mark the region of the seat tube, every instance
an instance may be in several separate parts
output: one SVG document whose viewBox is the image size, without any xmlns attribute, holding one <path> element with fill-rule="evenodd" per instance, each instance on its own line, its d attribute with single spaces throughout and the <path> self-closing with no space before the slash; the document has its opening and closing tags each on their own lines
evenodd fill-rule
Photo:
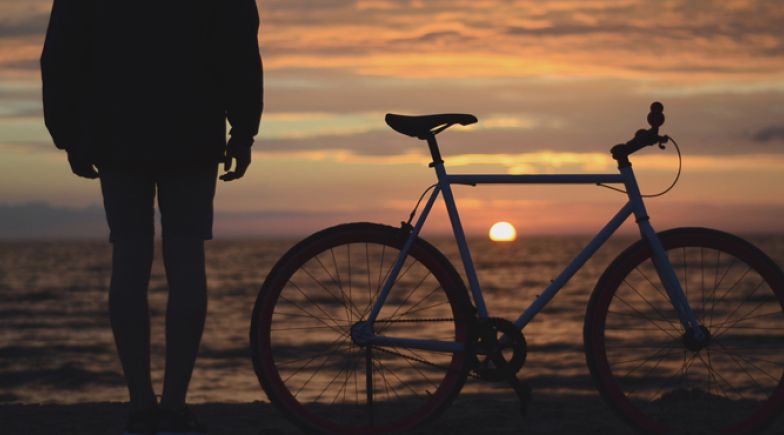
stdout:
<svg viewBox="0 0 784 435">
<path fill-rule="evenodd" d="M 690 306 L 675 272 L 663 246 L 651 223 L 632 169 L 630 165 L 620 169 L 625 178 L 624 182 L 642 238 L 647 242 L 652 251 L 652 257 L 657 273 L 684 328 L 692 331 L 696 339 L 701 340 L 703 336 L 703 332 L 695 315 Z"/>
<path fill-rule="evenodd" d="M 461 223 L 450 184 L 445 180 L 447 176 L 443 161 L 434 161 L 432 165 L 436 172 L 438 179 L 438 185 L 443 195 L 453 231 L 459 250 L 476 308 L 480 317 L 488 317 L 488 312 L 480 287 L 472 258 Z M 436 144 L 434 158 L 437 154 L 438 149 Z M 435 137 L 431 140 L 435 145 Z"/>
</svg>

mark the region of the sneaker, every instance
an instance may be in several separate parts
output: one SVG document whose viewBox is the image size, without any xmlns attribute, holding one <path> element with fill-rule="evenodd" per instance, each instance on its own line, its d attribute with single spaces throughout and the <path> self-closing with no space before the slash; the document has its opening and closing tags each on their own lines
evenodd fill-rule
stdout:
<svg viewBox="0 0 784 435">
<path fill-rule="evenodd" d="M 155 409 L 135 411 L 130 413 L 129 417 L 122 435 L 154 435 L 157 431 L 157 410 Z"/>
<path fill-rule="evenodd" d="M 163 408 L 159 409 L 158 428 L 157 435 L 203 435 L 207 434 L 206 426 L 200 423 L 195 417 L 188 407 L 183 407 L 182 409 L 174 410 Z"/>
</svg>

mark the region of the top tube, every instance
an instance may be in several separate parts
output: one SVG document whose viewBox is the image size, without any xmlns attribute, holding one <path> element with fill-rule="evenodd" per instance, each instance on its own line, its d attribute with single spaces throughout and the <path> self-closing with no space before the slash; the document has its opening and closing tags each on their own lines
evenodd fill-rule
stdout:
<svg viewBox="0 0 784 435">
<path fill-rule="evenodd" d="M 452 184 L 467 184 L 471 185 L 480 184 L 585 184 L 608 183 L 625 183 L 626 177 L 622 174 L 518 174 L 460 174 L 458 175 L 446 175 L 443 181 Z"/>
</svg>

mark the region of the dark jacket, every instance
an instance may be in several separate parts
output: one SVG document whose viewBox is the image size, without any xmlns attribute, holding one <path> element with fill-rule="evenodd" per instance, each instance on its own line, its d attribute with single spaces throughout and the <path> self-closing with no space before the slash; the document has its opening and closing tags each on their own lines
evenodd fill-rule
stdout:
<svg viewBox="0 0 784 435">
<path fill-rule="evenodd" d="M 55 0 L 41 60 L 45 122 L 57 147 L 86 157 L 96 164 L 217 162 L 223 159 L 226 146 L 226 118 L 231 126 L 230 134 L 238 143 L 251 143 L 259 128 L 263 99 L 262 68 L 257 36 L 259 24 L 258 11 L 254 0 Z"/>
</svg>

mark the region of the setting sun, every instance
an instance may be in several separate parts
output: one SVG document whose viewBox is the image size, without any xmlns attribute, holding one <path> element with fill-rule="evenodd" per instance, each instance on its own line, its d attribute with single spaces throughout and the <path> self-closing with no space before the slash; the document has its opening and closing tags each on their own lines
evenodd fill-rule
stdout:
<svg viewBox="0 0 784 435">
<path fill-rule="evenodd" d="M 496 223 L 490 228 L 489 232 L 489 236 L 492 241 L 501 242 L 508 242 L 516 240 L 517 233 L 513 225 L 508 222 L 501 221 Z"/>
</svg>

